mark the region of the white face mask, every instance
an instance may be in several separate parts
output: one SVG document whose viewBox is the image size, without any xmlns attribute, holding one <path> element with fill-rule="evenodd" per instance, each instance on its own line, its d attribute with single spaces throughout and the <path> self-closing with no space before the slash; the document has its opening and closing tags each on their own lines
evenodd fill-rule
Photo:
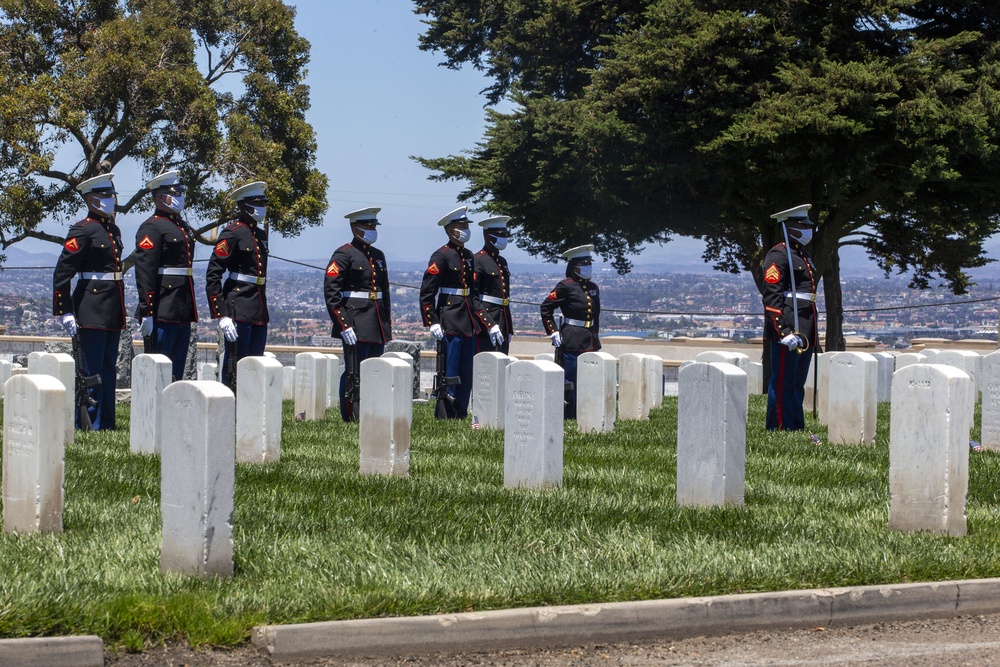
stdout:
<svg viewBox="0 0 1000 667">
<path fill-rule="evenodd" d="M 366 230 L 362 230 L 361 240 L 366 243 L 370 245 L 377 241 L 378 235 L 378 230 Z"/>
<path fill-rule="evenodd" d="M 507 247 L 508 243 L 508 237 L 503 237 L 491 236 L 493 245 L 495 246 L 497 250 L 503 250 Z"/>
<path fill-rule="evenodd" d="M 585 280 L 589 280 L 592 275 L 592 265 L 581 265 L 576 267 L 577 274 L 581 279 Z"/>
<path fill-rule="evenodd" d="M 113 216 L 115 212 L 115 207 L 116 201 L 114 197 L 99 197 L 95 208 L 101 213 L 108 216 Z"/>
<path fill-rule="evenodd" d="M 170 210 L 176 213 L 183 211 L 185 204 L 185 195 L 167 195 L 164 199 L 164 205 Z"/>
<path fill-rule="evenodd" d="M 463 244 L 468 242 L 471 238 L 471 229 L 460 229 L 456 231 L 456 235 L 453 237 L 456 242 Z"/>
<path fill-rule="evenodd" d="M 806 245 L 810 242 L 813 236 L 813 231 L 811 228 L 790 231 L 790 236 L 801 244 Z"/>
<path fill-rule="evenodd" d="M 249 212 L 250 216 L 255 222 L 259 223 L 263 222 L 266 217 L 267 207 L 261 206 L 249 206 Z"/>
</svg>

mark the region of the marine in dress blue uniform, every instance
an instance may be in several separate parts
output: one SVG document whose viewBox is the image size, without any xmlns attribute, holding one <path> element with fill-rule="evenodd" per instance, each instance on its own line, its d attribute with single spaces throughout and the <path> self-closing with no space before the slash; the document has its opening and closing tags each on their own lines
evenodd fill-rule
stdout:
<svg viewBox="0 0 1000 667">
<path fill-rule="evenodd" d="M 83 373 L 88 376 L 100 375 L 101 385 L 88 391 L 97 404 L 88 408 L 93 430 L 115 430 L 115 404 L 116 366 L 119 344 L 126 320 L 122 274 L 122 254 L 123 246 L 120 229 L 115 223 L 116 191 L 113 184 L 113 174 L 109 173 L 82 181 L 77 187 L 88 207 L 87 216 L 70 227 L 53 275 L 53 313 L 71 336 L 78 336 L 83 359 Z M 71 294 L 71 282 L 74 277 L 79 278 Z"/>
<path fill-rule="evenodd" d="M 471 239 L 466 207 L 461 207 L 449 213 L 437 223 L 445 229 L 449 242 L 432 253 L 423 277 L 420 292 L 420 307 L 424 325 L 436 339 L 445 342 L 446 376 L 460 378 L 460 385 L 447 388 L 456 401 L 446 403 L 447 417 L 453 419 L 464 419 L 467 415 L 473 380 L 473 359 L 476 352 L 476 334 L 485 330 L 499 346 L 503 342 L 499 327 L 486 312 L 478 298 L 473 255 L 464 245 Z"/>
<path fill-rule="evenodd" d="M 474 257 L 475 282 L 477 286 L 479 298 L 487 314 L 498 326 L 503 341 L 496 346 L 487 331 L 481 331 L 477 336 L 477 352 L 494 351 L 509 354 L 510 339 L 514 334 L 510 306 L 510 273 L 507 261 L 500 253 L 507 245 L 509 234 L 507 225 L 510 216 L 495 216 L 483 220 L 478 223 L 483 230 L 484 246 Z"/>
<path fill-rule="evenodd" d="M 390 289 L 385 254 L 373 245 L 377 240 L 379 223 L 377 218 L 380 208 L 372 207 L 350 212 L 344 216 L 350 221 L 353 238 L 334 252 L 328 264 L 324 281 L 324 297 L 333 325 L 332 335 L 340 337 L 344 345 L 346 361 L 348 348 L 352 347 L 359 365 L 363 360 L 383 355 L 385 343 L 392 339 Z M 340 378 L 340 408 L 343 421 L 357 420 L 358 415 L 352 415 L 347 394 L 347 381 L 350 368 Z"/>
<path fill-rule="evenodd" d="M 562 254 L 567 261 L 566 278 L 558 283 L 541 304 L 540 309 L 543 325 L 554 346 L 561 350 L 561 359 L 566 382 L 572 383 L 572 389 L 566 391 L 564 417 L 568 419 L 576 419 L 576 396 L 577 362 L 580 353 L 601 350 L 599 335 L 600 301 L 599 287 L 591 280 L 593 244 L 573 248 Z M 555 312 L 558 308 L 564 317 L 561 326 L 556 322 Z"/>
<path fill-rule="evenodd" d="M 235 354 L 235 362 L 247 356 L 263 356 L 266 343 L 269 314 L 266 296 L 266 283 L 268 256 L 268 240 L 264 222 L 267 213 L 266 182 L 254 182 L 236 189 L 229 195 L 236 203 L 238 218 L 223 229 L 211 255 L 206 273 L 206 290 L 212 318 L 219 318 L 219 328 L 227 344 L 227 354 L 231 349 Z M 229 372 L 230 363 L 226 362 L 223 377 L 224 384 L 235 388 L 235 374 Z"/>
<path fill-rule="evenodd" d="M 761 292 L 765 314 L 764 339 L 770 341 L 770 377 L 767 389 L 766 429 L 771 430 L 804 430 L 803 398 L 811 360 L 815 353 L 818 339 L 815 300 L 819 276 L 805 247 L 812 238 L 813 224 L 806 215 L 811 205 L 806 204 L 771 215 L 780 223 L 785 240 L 770 249 L 764 259 Z"/>
<path fill-rule="evenodd" d="M 148 181 L 146 187 L 151 191 L 155 207 L 154 214 L 142 223 L 137 231 L 134 255 L 138 303 L 135 313 L 143 339 L 149 343 L 149 348 L 143 351 L 166 355 L 172 362 L 172 379 L 176 381 L 182 379 L 189 347 L 192 324 L 198 320 L 194 287 L 193 264 L 195 239 L 193 231 L 180 214 L 184 210 L 186 187 L 181 182 L 178 171 L 168 171 Z"/>
</svg>

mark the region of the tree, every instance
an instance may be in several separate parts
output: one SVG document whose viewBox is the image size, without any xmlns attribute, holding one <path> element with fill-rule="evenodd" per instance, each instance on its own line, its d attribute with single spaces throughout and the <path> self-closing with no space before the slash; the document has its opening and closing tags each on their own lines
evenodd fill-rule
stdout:
<svg viewBox="0 0 1000 667">
<path fill-rule="evenodd" d="M 502 1 L 475 3 L 486 16 L 511 16 L 509 23 L 461 14 L 465 2 L 416 0 L 417 11 L 430 17 L 421 48 L 443 50 L 451 67 L 469 63 L 498 77 L 489 100 L 505 95 L 515 106 L 508 114 L 489 109 L 486 138 L 465 155 L 418 159 L 437 173 L 432 178 L 468 180 L 464 197 L 491 211 L 513 215 L 532 251 L 550 257 L 569 244 L 591 241 L 624 272 L 630 267 L 625 255 L 680 234 L 707 240 L 706 260 L 729 272 L 750 271 L 760 284 L 762 254 L 780 238 L 769 213 L 809 201 L 817 228 L 811 251 L 823 276 L 827 310 L 827 349 L 843 349 L 839 248 L 859 244 L 888 273 L 909 273 L 912 287 L 925 287 L 938 277 L 960 294 L 971 284 L 963 269 L 985 265 L 982 242 L 1000 228 L 1000 123 L 1000 8 L 989 3 L 886 0 L 803 2 L 795 0 L 656 0 L 605 4 L 580 0 L 558 0 L 535 4 L 536 22 L 563 25 L 556 50 L 521 39 L 527 4 Z M 576 73 L 572 87 L 538 83 L 571 79 L 555 75 L 562 62 Z M 609 6 L 617 15 L 588 22 L 588 10 Z"/>
<path fill-rule="evenodd" d="M 308 87 L 303 84 L 310 46 L 293 28 L 294 9 L 277 0 L 0 0 L 0 250 L 29 237 L 62 243 L 62 239 L 37 229 L 45 219 L 67 223 L 79 218 L 82 203 L 73 188 L 82 181 L 132 162 L 148 177 L 169 169 L 179 169 L 188 187 L 187 211 L 203 218 L 203 225 L 194 224 L 199 235 L 218 225 L 228 189 L 257 179 L 267 181 L 271 206 L 270 225 L 283 235 L 295 235 L 305 226 L 319 224 L 326 207 L 326 176 L 315 169 L 316 137 L 303 115 L 309 104 Z M 118 212 L 132 211 L 148 192 L 120 196 Z"/>
</svg>

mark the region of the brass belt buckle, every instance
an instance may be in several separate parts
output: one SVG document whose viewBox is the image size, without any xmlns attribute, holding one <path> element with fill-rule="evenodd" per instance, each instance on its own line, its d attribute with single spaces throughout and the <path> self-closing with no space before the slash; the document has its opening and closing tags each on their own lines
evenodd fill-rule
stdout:
<svg viewBox="0 0 1000 667">
<path fill-rule="evenodd" d="M 377 300 L 378 296 L 377 295 L 377 291 L 370 291 L 368 294 L 370 300 Z"/>
<path fill-rule="evenodd" d="M 503 299 L 502 300 L 502 306 L 508 306 L 509 304 L 509 299 L 505 299 L 507 298 Z"/>
<path fill-rule="evenodd" d="M 261 286 L 265 285 L 266 279 L 263 277 L 257 277 L 255 281 L 256 285 Z"/>
</svg>

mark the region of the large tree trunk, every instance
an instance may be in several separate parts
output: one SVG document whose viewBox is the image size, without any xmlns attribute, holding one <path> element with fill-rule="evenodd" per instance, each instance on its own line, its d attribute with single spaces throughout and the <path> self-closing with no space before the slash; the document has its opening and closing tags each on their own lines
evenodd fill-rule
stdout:
<svg viewBox="0 0 1000 667">
<path fill-rule="evenodd" d="M 843 307 L 842 290 L 840 280 L 840 268 L 839 251 L 833 251 L 828 258 L 828 262 L 823 271 L 823 285 L 826 308 L 826 335 L 824 351 L 843 351 L 845 347 L 845 341 L 843 333 Z"/>
</svg>

